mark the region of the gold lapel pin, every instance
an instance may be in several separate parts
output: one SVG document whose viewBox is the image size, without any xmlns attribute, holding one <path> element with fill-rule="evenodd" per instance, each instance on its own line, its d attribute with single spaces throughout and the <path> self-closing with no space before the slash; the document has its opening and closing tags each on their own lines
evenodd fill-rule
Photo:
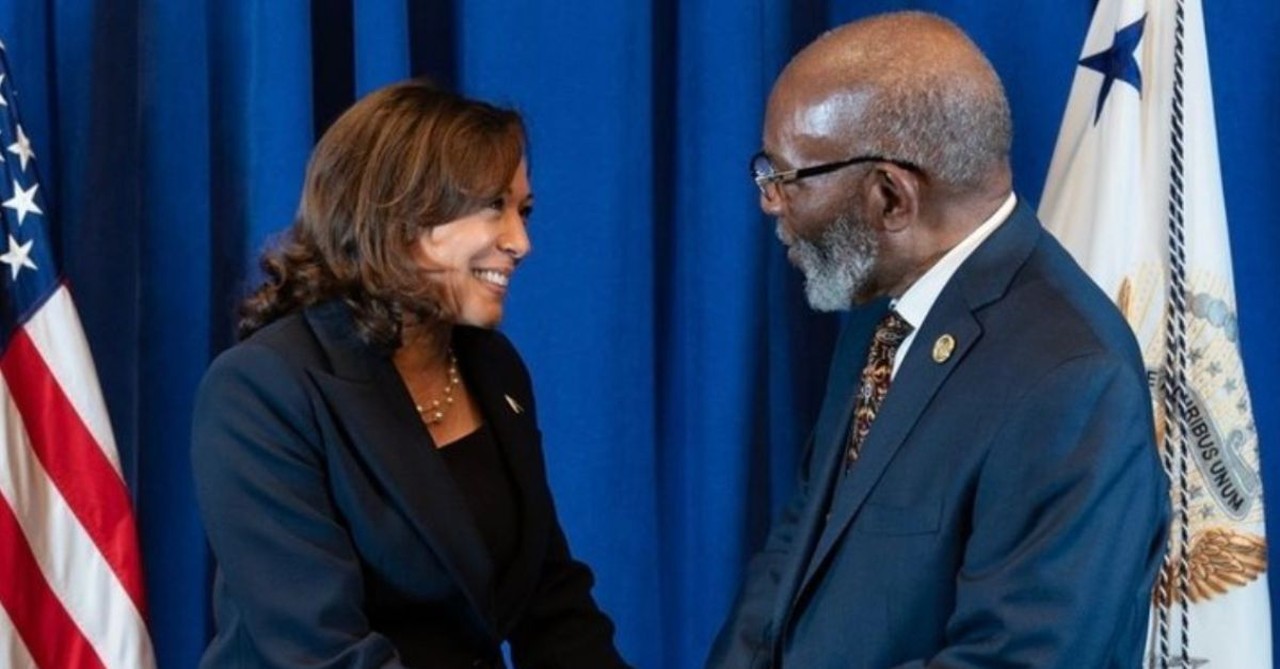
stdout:
<svg viewBox="0 0 1280 669">
<path fill-rule="evenodd" d="M 939 364 L 946 362 L 951 356 L 955 348 L 956 344 L 955 338 L 949 334 L 942 334 L 935 342 L 932 351 L 932 357 L 935 362 Z"/>
<path fill-rule="evenodd" d="M 523 414 L 523 409 L 521 405 L 509 395 L 504 395 L 506 401 L 514 412 L 517 414 Z"/>
</svg>

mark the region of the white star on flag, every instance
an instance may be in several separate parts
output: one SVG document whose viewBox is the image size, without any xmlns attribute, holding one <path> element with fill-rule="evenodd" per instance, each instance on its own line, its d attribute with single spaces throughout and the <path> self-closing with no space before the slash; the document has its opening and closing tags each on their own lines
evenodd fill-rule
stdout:
<svg viewBox="0 0 1280 669">
<path fill-rule="evenodd" d="M 34 203 L 35 194 L 40 184 L 33 184 L 29 190 L 24 191 L 15 179 L 13 185 L 15 195 L 2 203 L 3 207 L 12 209 L 17 212 L 19 227 L 23 222 L 26 214 L 41 214 L 45 213 Z"/>
<path fill-rule="evenodd" d="M 8 236 L 9 249 L 6 253 L 0 256 L 0 262 L 10 265 L 12 279 L 16 280 L 20 271 L 24 267 L 34 270 L 38 268 L 29 256 L 34 240 L 28 240 L 26 244 L 19 244 L 13 236 Z"/>
<path fill-rule="evenodd" d="M 0 106 L 8 106 L 7 100 L 3 96 L 2 90 L 0 90 Z M 6 75 L 4 74 L 0 74 L 0 86 L 2 86 Z M 3 50 L 3 45 L 4 44 L 0 43 L 0 50 Z"/>
<path fill-rule="evenodd" d="M 36 156 L 31 147 L 29 139 L 25 134 L 21 125 L 17 125 L 17 141 L 13 144 L 7 147 L 10 152 L 18 156 L 20 160 L 21 169 L 25 172 L 28 162 Z"/>
</svg>

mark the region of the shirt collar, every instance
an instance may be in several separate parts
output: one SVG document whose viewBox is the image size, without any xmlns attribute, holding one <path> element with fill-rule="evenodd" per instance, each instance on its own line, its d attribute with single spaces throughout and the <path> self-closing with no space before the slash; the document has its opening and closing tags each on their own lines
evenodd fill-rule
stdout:
<svg viewBox="0 0 1280 669">
<path fill-rule="evenodd" d="M 915 329 L 919 329 L 940 294 L 959 267 L 987 237 L 991 235 L 1010 215 L 1017 202 L 1016 195 L 1011 192 L 1004 202 L 993 214 L 949 251 L 907 289 L 891 306 Z"/>
</svg>

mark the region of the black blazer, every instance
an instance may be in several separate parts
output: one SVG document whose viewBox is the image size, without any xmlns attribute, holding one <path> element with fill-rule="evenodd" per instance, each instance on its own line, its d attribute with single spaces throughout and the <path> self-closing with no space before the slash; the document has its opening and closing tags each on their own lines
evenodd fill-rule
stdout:
<svg viewBox="0 0 1280 669">
<path fill-rule="evenodd" d="M 203 658 L 202 667 L 449 668 L 502 666 L 499 647 L 507 639 L 517 667 L 580 669 L 626 667 L 613 646 L 613 626 L 589 595 L 594 579 L 586 566 L 572 559 L 547 486 L 531 384 L 527 371 L 508 339 L 495 331 L 456 327 L 453 340 L 460 370 L 509 462 L 522 509 L 520 546 L 510 570 L 499 579 L 467 504 L 423 426 L 388 354 L 358 340 L 349 308 L 332 301 L 280 319 L 215 359 L 200 386 L 194 415 L 192 456 L 199 507 L 218 566 L 213 591 L 217 632 Z"/>
</svg>

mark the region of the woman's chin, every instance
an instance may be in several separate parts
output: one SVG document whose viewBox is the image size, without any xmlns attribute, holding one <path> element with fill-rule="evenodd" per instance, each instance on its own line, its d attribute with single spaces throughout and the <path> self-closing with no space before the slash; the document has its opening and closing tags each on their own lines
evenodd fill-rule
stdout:
<svg viewBox="0 0 1280 669">
<path fill-rule="evenodd" d="M 499 325 L 502 319 L 502 309 L 487 309 L 482 312 L 474 311 L 467 313 L 466 311 L 458 317 L 456 323 L 462 325 L 485 329 L 494 329 Z"/>
</svg>

